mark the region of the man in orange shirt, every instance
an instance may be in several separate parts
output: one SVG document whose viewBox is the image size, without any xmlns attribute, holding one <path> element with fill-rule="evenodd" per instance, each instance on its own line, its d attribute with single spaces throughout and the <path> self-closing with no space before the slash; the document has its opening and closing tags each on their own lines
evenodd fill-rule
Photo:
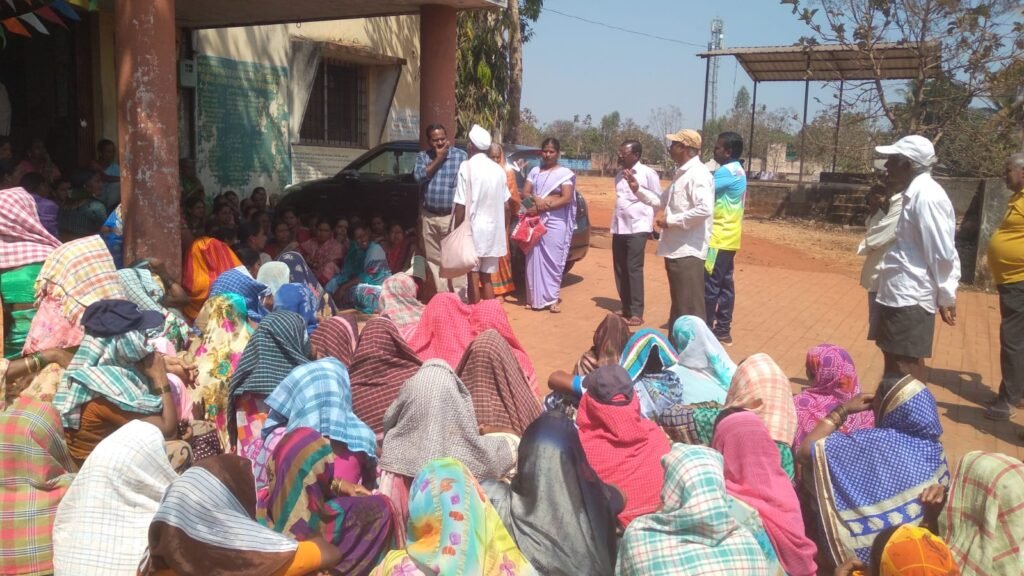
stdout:
<svg viewBox="0 0 1024 576">
<path fill-rule="evenodd" d="M 1007 420 L 1012 416 L 1014 409 L 1024 407 L 1024 153 L 1016 153 L 1007 160 L 1005 172 L 1005 184 L 1012 194 L 1005 217 L 991 238 L 988 249 L 988 262 L 999 291 L 1001 320 L 1000 333 L 1000 361 L 1002 378 L 998 396 L 985 412 L 986 417 L 993 420 Z"/>
</svg>

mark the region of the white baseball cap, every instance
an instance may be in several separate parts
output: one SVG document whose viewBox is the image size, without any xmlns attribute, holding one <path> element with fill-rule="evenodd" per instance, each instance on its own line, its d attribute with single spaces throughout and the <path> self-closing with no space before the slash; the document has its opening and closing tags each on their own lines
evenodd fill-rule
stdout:
<svg viewBox="0 0 1024 576">
<path fill-rule="evenodd" d="M 902 138 L 892 145 L 875 147 L 876 153 L 887 156 L 897 155 L 901 155 L 922 166 L 932 166 L 936 161 L 934 147 L 931 141 L 922 136 L 916 135 L 910 135 Z"/>
</svg>

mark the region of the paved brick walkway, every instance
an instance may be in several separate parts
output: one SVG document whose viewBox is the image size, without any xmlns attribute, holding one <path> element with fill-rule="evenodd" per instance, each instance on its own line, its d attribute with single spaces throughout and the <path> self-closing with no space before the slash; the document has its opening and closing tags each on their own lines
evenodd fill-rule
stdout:
<svg viewBox="0 0 1024 576">
<path fill-rule="evenodd" d="M 825 341 L 845 347 L 854 358 L 864 390 L 873 392 L 882 374 L 882 354 L 867 338 L 867 296 L 856 279 L 847 274 L 790 270 L 744 263 L 742 250 L 737 259 L 737 303 L 733 328 L 734 346 L 728 351 L 737 362 L 755 352 L 769 353 L 792 379 L 795 393 L 807 384 L 804 366 L 806 350 Z M 950 328 L 938 320 L 929 384 L 937 400 L 945 431 L 943 438 L 952 467 L 965 452 L 977 449 L 1002 452 L 1024 459 L 1024 442 L 1017 437 L 1024 428 L 1024 414 L 1017 414 L 1012 422 L 994 423 L 984 419 L 979 404 L 992 397 L 999 383 L 998 302 L 997 295 L 961 290 L 958 303 L 958 325 Z M 557 369 L 570 369 L 580 353 L 590 346 L 593 330 L 607 311 L 619 309 L 612 276 L 610 251 L 595 247 L 575 271 L 563 293 L 563 314 L 557 316 L 506 305 L 518 334 L 534 360 L 542 387 L 548 373 Z M 661 327 L 668 314 L 667 284 L 662 259 L 648 254 L 646 266 L 647 321 L 650 326 Z"/>
</svg>

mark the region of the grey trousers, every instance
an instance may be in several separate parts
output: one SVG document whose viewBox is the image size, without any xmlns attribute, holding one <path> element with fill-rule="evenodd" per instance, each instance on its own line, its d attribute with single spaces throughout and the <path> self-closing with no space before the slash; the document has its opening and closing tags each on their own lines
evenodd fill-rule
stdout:
<svg viewBox="0 0 1024 576">
<path fill-rule="evenodd" d="M 705 261 L 697 257 L 682 257 L 680 258 L 665 258 L 665 266 L 668 280 L 671 303 L 669 326 L 670 331 L 679 317 L 689 315 L 695 316 L 703 320 L 706 316 L 705 293 Z"/>
</svg>

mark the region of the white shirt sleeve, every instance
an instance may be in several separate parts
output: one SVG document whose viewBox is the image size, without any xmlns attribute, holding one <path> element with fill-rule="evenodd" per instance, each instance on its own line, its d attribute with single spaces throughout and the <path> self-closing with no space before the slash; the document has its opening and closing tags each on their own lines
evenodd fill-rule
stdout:
<svg viewBox="0 0 1024 576">
<path fill-rule="evenodd" d="M 937 297 L 938 305 L 944 307 L 955 305 L 958 286 L 961 274 L 959 257 L 954 245 L 955 229 L 955 215 L 948 209 L 948 203 L 937 199 L 921 198 L 918 208 L 918 214 L 923 224 L 921 228 L 922 254 L 932 277 L 937 286 Z"/>
<path fill-rule="evenodd" d="M 468 184 L 466 176 L 466 171 L 461 166 L 457 176 L 457 183 L 454 196 L 454 203 L 465 206 L 466 204 L 466 191 Z"/>
<path fill-rule="evenodd" d="M 878 222 L 867 231 L 862 246 L 864 247 L 857 253 L 864 255 L 873 251 L 885 248 L 895 240 L 896 230 L 902 211 L 902 200 L 900 205 L 891 205 L 890 208 Z"/>
</svg>

